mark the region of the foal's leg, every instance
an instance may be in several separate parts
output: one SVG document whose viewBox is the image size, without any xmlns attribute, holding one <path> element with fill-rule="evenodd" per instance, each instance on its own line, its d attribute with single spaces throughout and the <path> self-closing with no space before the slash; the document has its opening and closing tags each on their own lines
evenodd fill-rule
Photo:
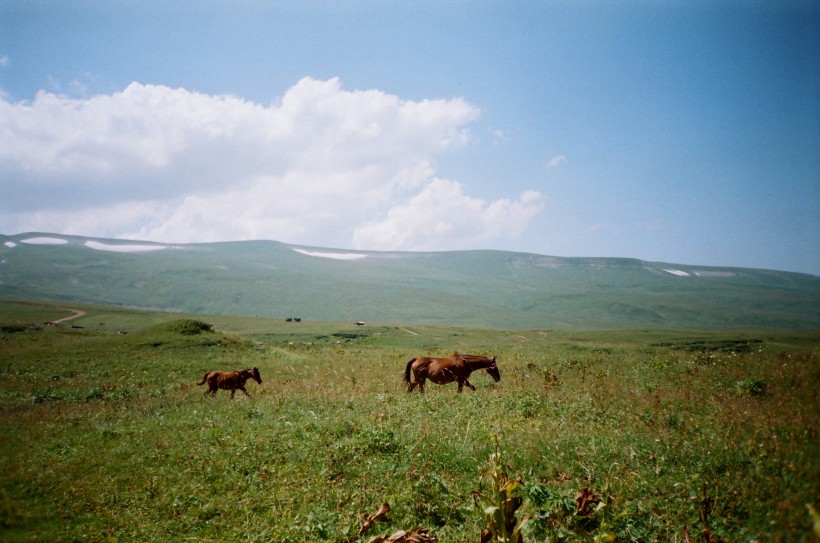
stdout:
<svg viewBox="0 0 820 543">
<path fill-rule="evenodd" d="M 251 397 L 249 393 L 248 393 L 244 387 L 245 386 L 240 386 L 239 388 L 246 396 L 250 398 Z"/>
</svg>

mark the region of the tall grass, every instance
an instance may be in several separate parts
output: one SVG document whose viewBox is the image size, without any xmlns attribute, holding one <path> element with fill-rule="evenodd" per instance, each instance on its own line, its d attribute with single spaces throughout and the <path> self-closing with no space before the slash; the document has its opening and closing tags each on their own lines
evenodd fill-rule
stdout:
<svg viewBox="0 0 820 543">
<path fill-rule="evenodd" d="M 442 541 L 477 542 L 487 519 L 473 497 L 497 440 L 504 458 L 521 479 L 519 519 L 530 518 L 522 532 L 526 541 L 582 541 L 612 537 L 619 541 L 683 541 L 684 526 L 694 541 L 792 541 L 812 537 L 807 505 L 819 506 L 818 437 L 820 374 L 817 334 L 794 336 L 660 332 L 565 333 L 492 331 L 442 328 L 367 327 L 351 330 L 331 324 L 297 328 L 267 321 L 224 321 L 213 332 L 181 333 L 191 327 L 133 318 L 128 335 L 100 325 L 100 313 L 75 321 L 85 328 L 26 328 L 0 333 L 0 528 L 3 541 L 367 541 L 374 533 L 423 527 Z M 455 386 L 428 386 L 425 395 L 406 393 L 401 377 L 407 359 L 422 354 L 447 354 L 455 350 L 497 356 L 503 379 L 498 384 L 482 373 L 470 378 L 479 390 L 456 395 Z M 210 399 L 195 384 L 206 370 L 260 367 L 264 384 L 248 383 L 252 399 L 221 393 Z M 390 503 L 390 519 L 359 535 L 364 515 Z M 584 488 L 599 501 L 579 510 L 579 494 Z"/>
</svg>

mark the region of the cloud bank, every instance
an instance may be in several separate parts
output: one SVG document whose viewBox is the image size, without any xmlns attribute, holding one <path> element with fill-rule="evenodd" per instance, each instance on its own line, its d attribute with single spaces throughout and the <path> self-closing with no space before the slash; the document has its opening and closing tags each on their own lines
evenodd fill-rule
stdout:
<svg viewBox="0 0 820 543">
<path fill-rule="evenodd" d="M 465 194 L 469 180 L 445 180 L 435 176 L 436 160 L 450 149 L 469 144 L 468 124 L 478 118 L 479 110 L 462 98 L 410 101 L 376 90 L 346 91 L 337 78 L 326 81 L 304 78 L 268 106 L 225 95 L 208 95 L 179 88 L 133 83 L 120 92 L 81 99 L 41 91 L 29 102 L 12 102 L 0 97 L 0 233 L 42 231 L 177 243 L 256 239 L 274 239 L 298 244 L 397 250 L 470 248 L 519 236 L 543 206 L 541 195 L 531 190 L 513 198 L 484 201 Z"/>
</svg>

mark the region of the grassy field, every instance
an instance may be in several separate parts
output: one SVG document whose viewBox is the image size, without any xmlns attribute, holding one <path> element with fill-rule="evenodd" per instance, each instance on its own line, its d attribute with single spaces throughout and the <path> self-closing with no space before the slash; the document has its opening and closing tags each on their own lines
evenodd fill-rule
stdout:
<svg viewBox="0 0 820 543">
<path fill-rule="evenodd" d="M 32 235 L 0 236 L 0 300 L 51 300 L 61 304 L 89 303 L 199 314 L 250 315 L 279 318 L 300 316 L 310 321 L 412 322 L 441 326 L 457 325 L 501 329 L 547 328 L 569 330 L 630 329 L 695 329 L 820 330 L 820 276 L 775 271 L 656 263 L 620 258 L 564 258 L 500 251 L 476 251 L 383 253 L 372 252 L 358 261 L 307 256 L 282 243 L 258 241 L 182 245 L 170 249 L 137 253 L 101 251 L 84 246 L 90 239 L 76 236 L 57 236 L 64 245 L 31 245 L 23 242 Z M 106 240 L 114 246 L 122 241 Z"/>
<path fill-rule="evenodd" d="M 235 317 L 195 317 L 214 326 L 214 331 L 192 334 L 184 315 L 79 306 L 88 314 L 55 327 L 41 324 L 72 313 L 49 305 L 0 302 L 0 541 L 301 541 L 365 542 L 375 535 L 423 527 L 443 542 L 478 542 L 486 518 L 473 493 L 489 491 L 487 473 L 496 442 L 508 476 L 522 478 L 514 492 L 522 501 L 517 520 L 530 519 L 524 529 L 525 541 L 684 541 L 687 532 L 691 541 L 816 541 L 808 506 L 820 507 L 820 401 L 820 333 L 646 331 L 580 332 L 484 330 L 448 327 L 301 322 Z M 503 379 L 496 384 L 483 372 L 470 378 L 478 390 L 457 395 L 455 385 L 429 386 L 425 395 L 407 394 L 401 377 L 407 360 L 418 355 L 447 355 L 455 351 L 496 356 Z M 250 398 L 221 391 L 212 399 L 196 383 L 207 370 L 253 367 L 261 369 L 263 384 L 249 383 Z M 385 502 L 391 504 L 388 519 L 359 534 L 363 521 Z M 577 496 L 589 498 L 579 512 Z"/>
</svg>

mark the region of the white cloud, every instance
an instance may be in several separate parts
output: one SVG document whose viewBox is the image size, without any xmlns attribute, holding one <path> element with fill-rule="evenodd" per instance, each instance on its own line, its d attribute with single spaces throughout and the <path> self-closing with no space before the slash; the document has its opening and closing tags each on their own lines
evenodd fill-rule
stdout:
<svg viewBox="0 0 820 543">
<path fill-rule="evenodd" d="M 405 235 L 393 238 L 396 243 L 388 247 L 378 233 L 410 204 L 417 205 L 439 192 L 449 190 L 448 212 L 479 214 L 482 220 L 448 219 L 441 232 L 455 245 L 518 234 L 540 207 L 540 195 L 533 193 L 512 201 L 481 202 L 463 194 L 463 185 L 434 179 L 437 158 L 449 149 L 469 143 L 467 124 L 476 119 L 480 111 L 462 98 L 410 101 L 376 90 L 346 91 L 336 78 L 324 82 L 305 77 L 269 106 L 226 95 L 210 95 L 158 85 L 132 84 L 120 92 L 80 99 L 41 91 L 29 102 L 8 102 L 0 96 L 0 226 L 0 232 L 44 231 L 169 242 L 274 239 L 308 245 L 345 246 L 380 240 L 379 248 L 404 249 L 433 242 Z"/>
<path fill-rule="evenodd" d="M 453 181 L 435 179 L 409 201 L 392 207 L 384 220 L 370 223 L 356 229 L 353 239 L 355 248 L 388 249 L 399 247 L 408 250 L 441 250 L 455 247 L 464 248 L 479 248 L 494 240 L 517 237 L 522 233 L 528 222 L 543 209 L 542 195 L 534 191 L 526 191 L 515 201 L 501 199 L 489 203 L 463 194 L 463 185 Z"/>
<path fill-rule="evenodd" d="M 556 167 L 563 163 L 567 160 L 566 156 L 562 155 L 557 155 L 550 159 L 547 163 L 547 167 L 552 168 Z"/>
<path fill-rule="evenodd" d="M 9 66 L 10 62 L 9 56 L 5 55 L 0 55 L 0 68 Z"/>
</svg>

